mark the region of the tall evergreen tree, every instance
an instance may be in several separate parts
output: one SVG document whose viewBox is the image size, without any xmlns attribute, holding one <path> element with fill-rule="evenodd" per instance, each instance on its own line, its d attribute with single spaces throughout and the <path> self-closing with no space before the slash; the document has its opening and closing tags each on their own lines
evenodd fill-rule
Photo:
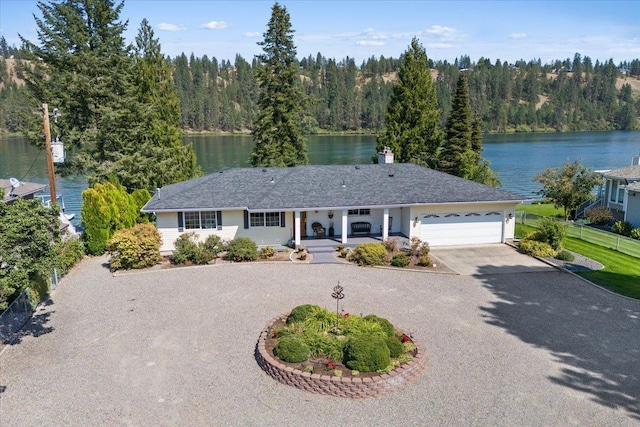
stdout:
<svg viewBox="0 0 640 427">
<path fill-rule="evenodd" d="M 64 2 L 38 3 L 43 19 L 37 18 L 39 46 L 23 38 L 22 39 L 34 67 L 25 67 L 26 81 L 35 107 L 43 101 L 60 110 L 61 116 L 51 132 L 64 140 L 68 161 L 58 170 L 64 173 L 78 173 L 86 175 L 91 183 L 104 181 L 110 176 L 117 177 L 130 191 L 139 188 L 154 189 L 158 186 L 193 177 L 198 173 L 193 150 L 182 147 L 179 126 L 180 111 L 169 68 L 160 52 L 160 46 L 148 23 L 144 21 L 133 52 L 125 46 L 123 34 L 128 24 L 118 21 L 124 2 L 117 4 L 111 0 L 65 0 Z M 32 115 L 28 133 L 35 144 L 41 146 L 41 119 Z"/>
<path fill-rule="evenodd" d="M 460 73 L 452 103 L 452 110 L 447 121 L 446 140 L 440 153 L 439 166 L 440 170 L 460 177 L 492 186 L 498 186 L 500 182 L 495 174 L 490 168 L 490 163 L 481 157 L 482 147 L 482 139 L 481 120 L 476 116 L 472 121 L 468 87 L 466 73 Z"/>
<path fill-rule="evenodd" d="M 439 169 L 444 172 L 458 176 L 462 176 L 464 167 L 462 158 L 465 153 L 471 150 L 471 111 L 466 73 L 460 72 L 455 92 L 452 103 L 452 108 L 446 126 L 446 140 L 441 150 L 439 158 Z"/>
<path fill-rule="evenodd" d="M 129 191 L 142 188 L 151 190 L 172 183 L 186 180 L 201 174 L 191 145 L 183 146 L 180 125 L 180 108 L 176 88 L 172 81 L 170 65 L 161 53 L 161 47 L 148 22 L 144 18 L 135 41 L 132 90 L 136 103 L 121 107 L 128 115 L 122 115 L 123 121 L 112 130 L 112 134 L 125 133 L 120 139 L 127 142 L 119 149 L 104 155 L 113 162 L 105 167 L 103 161 L 98 169 L 102 174 L 99 181 L 106 181 L 110 175 L 114 175 Z"/>
<path fill-rule="evenodd" d="M 62 117 L 53 125 L 52 134 L 62 136 L 67 154 L 66 166 L 58 170 L 64 173 L 90 173 L 100 162 L 105 149 L 118 146 L 122 142 L 105 131 L 105 122 L 112 120 L 119 114 L 119 104 L 134 100 L 131 96 L 130 77 L 131 61 L 128 55 L 123 36 L 128 23 L 118 20 L 124 3 L 115 4 L 113 0 L 67 0 L 63 2 L 37 3 L 43 18 L 35 17 L 39 45 L 27 40 L 20 35 L 27 58 L 33 66 L 24 67 L 26 84 L 32 99 L 31 109 L 35 111 L 42 103 L 48 103 L 50 107 L 59 109 Z M 29 113 L 28 136 L 35 145 L 42 147 L 42 118 Z"/>
<path fill-rule="evenodd" d="M 426 52 L 415 37 L 401 60 L 398 75 L 398 80 L 393 88 L 393 92 L 387 108 L 386 119 L 386 126 L 377 139 L 376 149 L 379 153 L 384 147 L 389 147 L 394 153 L 395 159 L 399 162 L 412 162 L 435 167 L 437 159 L 437 152 L 442 140 L 442 132 L 439 126 L 441 112 L 437 108 L 437 96 L 428 65 Z"/>
<path fill-rule="evenodd" d="M 302 92 L 298 72 L 296 56 L 296 48 L 293 41 L 293 32 L 290 21 L 290 17 L 285 7 L 275 3 L 272 8 L 272 13 L 263 41 L 258 43 L 263 49 L 264 53 L 256 57 L 260 63 L 257 73 L 260 89 L 258 101 L 258 111 L 254 126 L 253 135 L 255 147 L 250 156 L 250 163 L 255 166 L 292 166 L 308 163 L 306 141 L 302 134 L 301 125 L 305 107 L 305 97 Z"/>
</svg>

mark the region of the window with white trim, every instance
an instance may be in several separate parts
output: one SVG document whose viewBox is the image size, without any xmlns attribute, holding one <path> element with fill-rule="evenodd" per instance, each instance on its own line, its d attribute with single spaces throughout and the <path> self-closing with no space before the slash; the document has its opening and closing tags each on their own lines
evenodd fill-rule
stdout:
<svg viewBox="0 0 640 427">
<path fill-rule="evenodd" d="M 280 212 L 250 212 L 250 227 L 280 227 L 281 223 L 280 222 L 281 217 Z"/>
<path fill-rule="evenodd" d="M 217 211 L 188 211 L 183 213 L 183 220 L 185 229 L 212 229 L 217 228 Z"/>
<path fill-rule="evenodd" d="M 616 202 L 616 198 L 618 193 L 618 181 L 613 180 L 611 181 L 610 200 L 612 202 Z"/>
<path fill-rule="evenodd" d="M 348 210 L 348 216 L 366 215 L 370 215 L 370 209 L 352 209 Z"/>
</svg>

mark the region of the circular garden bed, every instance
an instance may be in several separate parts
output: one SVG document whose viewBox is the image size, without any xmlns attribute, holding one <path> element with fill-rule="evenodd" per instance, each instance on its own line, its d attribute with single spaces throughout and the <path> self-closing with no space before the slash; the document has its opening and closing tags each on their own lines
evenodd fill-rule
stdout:
<svg viewBox="0 0 640 427">
<path fill-rule="evenodd" d="M 396 328 L 385 319 L 372 315 L 362 317 L 348 314 L 338 315 L 320 307 L 311 305 L 304 305 L 294 308 L 291 313 L 278 316 L 269 321 L 261 333 L 256 348 L 256 358 L 259 365 L 268 375 L 282 383 L 313 393 L 352 398 L 363 398 L 377 396 L 399 388 L 421 374 L 425 365 L 424 350 L 412 338 Z"/>
</svg>

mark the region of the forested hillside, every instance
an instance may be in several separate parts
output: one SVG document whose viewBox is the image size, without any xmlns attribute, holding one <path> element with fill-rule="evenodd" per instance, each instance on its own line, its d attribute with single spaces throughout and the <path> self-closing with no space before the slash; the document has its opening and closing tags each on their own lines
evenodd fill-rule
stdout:
<svg viewBox="0 0 640 427">
<path fill-rule="evenodd" d="M 444 125 L 451 106 L 451 95 L 461 71 L 467 74 L 472 108 L 482 119 L 484 132 L 533 131 L 564 131 L 630 129 L 637 128 L 640 111 L 640 59 L 617 65 L 610 61 L 602 63 L 577 55 L 573 59 L 544 64 L 539 61 L 520 61 L 514 64 L 481 58 L 476 63 L 465 57 L 451 63 L 429 61 L 438 92 L 438 102 Z M 304 129 L 310 133 L 320 131 L 378 131 L 383 127 L 386 108 L 396 76 L 397 59 L 372 57 L 358 66 L 351 57 L 338 61 L 318 55 L 301 59 L 299 64 L 301 83 L 305 91 L 311 97 Z M 233 64 L 227 61 L 182 55 L 174 59 L 174 77 L 181 101 L 183 128 L 196 131 L 216 130 L 239 131 L 250 129 L 255 111 L 257 84 L 254 77 L 255 63 L 250 64 L 238 54 Z"/>
<path fill-rule="evenodd" d="M 640 59 L 615 65 L 612 61 L 600 62 L 576 54 L 574 58 L 543 64 L 539 61 L 520 61 L 514 64 L 482 58 L 474 62 L 466 55 L 452 62 L 428 60 L 438 92 L 438 105 L 442 112 L 441 124 L 445 124 L 450 110 L 452 94 L 460 72 L 467 74 L 472 110 L 481 116 L 483 132 L 579 131 L 587 130 L 638 129 L 640 113 Z M 398 58 L 372 57 L 358 65 L 351 57 L 339 60 L 324 57 L 320 53 L 299 60 L 300 82 L 310 99 L 303 128 L 306 133 L 325 131 L 378 132 L 384 125 L 384 117 L 399 63 Z M 239 55 L 232 61 L 183 54 L 170 60 L 182 110 L 181 127 L 188 131 L 250 131 L 255 117 L 258 87 L 255 75 L 257 64 L 255 60 L 249 62 Z M 21 122 L 20 115 L 27 107 L 21 79 L 22 68 L 26 66 L 19 61 L 20 51 L 15 49 L 3 49 L 0 59 L 0 130 L 18 132 Z"/>
</svg>

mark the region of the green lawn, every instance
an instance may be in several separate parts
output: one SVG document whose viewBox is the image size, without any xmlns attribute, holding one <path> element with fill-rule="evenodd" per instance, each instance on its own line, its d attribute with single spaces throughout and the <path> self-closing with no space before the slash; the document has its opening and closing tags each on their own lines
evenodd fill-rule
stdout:
<svg viewBox="0 0 640 427">
<path fill-rule="evenodd" d="M 527 213 L 534 214 L 540 216 L 558 217 L 564 219 L 564 210 L 561 208 L 555 208 L 553 204 L 543 203 L 545 204 L 521 204 L 516 206 L 516 211 L 518 212 L 523 211 Z"/>
<path fill-rule="evenodd" d="M 640 299 L 640 259 L 627 255 L 621 253 L 617 251 L 596 245 L 574 238 L 566 237 L 564 246 L 569 250 L 581 254 L 601 263 L 605 266 L 604 270 L 577 273 L 581 276 L 616 293 L 638 299 Z"/>
<path fill-rule="evenodd" d="M 577 273 L 582 277 L 587 279 L 594 283 L 619 294 L 638 299 L 640 299 L 640 259 L 621 253 L 617 251 L 593 244 L 576 238 L 566 237 L 564 243 L 565 248 L 599 262 L 605 266 L 604 270 Z M 536 228 L 520 224 L 516 224 L 516 238 L 521 238 Z"/>
</svg>

